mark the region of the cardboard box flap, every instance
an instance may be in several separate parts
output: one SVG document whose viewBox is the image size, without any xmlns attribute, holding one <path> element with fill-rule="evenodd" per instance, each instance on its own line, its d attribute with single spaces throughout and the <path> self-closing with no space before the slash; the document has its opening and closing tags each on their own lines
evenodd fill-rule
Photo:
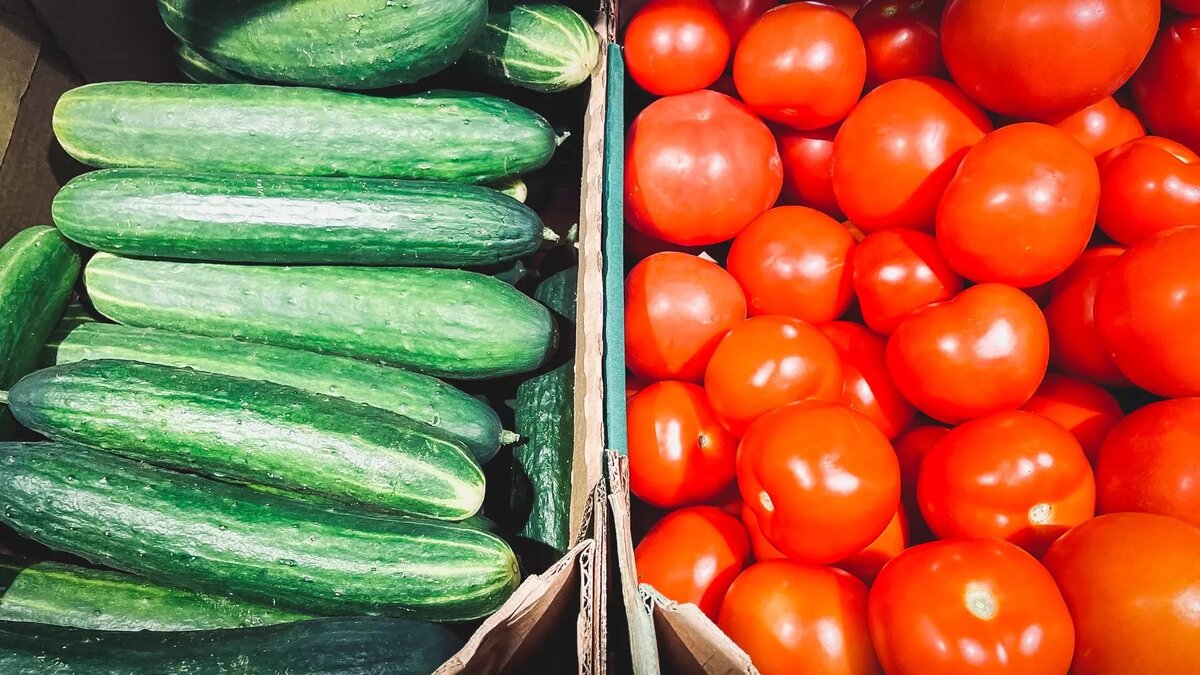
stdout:
<svg viewBox="0 0 1200 675">
<path fill-rule="evenodd" d="M 728 675 L 757 675 L 758 671 L 754 668 L 749 657 L 694 604 L 679 604 L 666 598 L 651 586 L 644 584 L 638 588 L 648 610 L 652 615 L 664 663 L 670 665 L 672 672 L 685 674 Z"/>
<path fill-rule="evenodd" d="M 612 527 L 616 537 L 616 550 L 623 603 L 628 626 L 628 635 L 632 656 L 633 669 L 636 675 L 656 675 L 660 674 L 658 647 L 651 615 L 638 589 L 633 547 L 628 484 L 628 458 L 613 451 L 607 451 L 606 455 L 609 485 L 609 500 L 612 517 Z"/>
</svg>

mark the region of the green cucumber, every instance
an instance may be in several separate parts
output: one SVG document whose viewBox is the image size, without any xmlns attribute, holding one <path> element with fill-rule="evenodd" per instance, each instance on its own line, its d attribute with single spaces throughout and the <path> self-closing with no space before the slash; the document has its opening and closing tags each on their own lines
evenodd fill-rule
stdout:
<svg viewBox="0 0 1200 675">
<path fill-rule="evenodd" d="M 556 3 L 529 3 L 500 3 L 490 11 L 482 36 L 472 44 L 462 61 L 468 69 L 506 83 L 541 92 L 562 92 L 586 82 L 599 59 L 599 40 L 591 25 L 572 8 Z"/>
<path fill-rule="evenodd" d="M 121 572 L 97 570 L 52 562 L 25 563 L 15 559 L 0 559 L 0 621 L 18 621 L 107 631 L 178 631 L 261 626 L 307 619 L 308 615 L 153 583 Z"/>
<path fill-rule="evenodd" d="M 100 323 L 96 317 L 91 313 L 89 309 L 80 302 L 76 301 L 68 304 L 64 310 L 62 316 L 56 325 L 50 339 L 53 339 L 53 335 L 67 331 L 86 323 Z"/>
<path fill-rule="evenodd" d="M 94 249 L 131 256 L 228 262 L 466 267 L 509 262 L 536 251 L 549 233 L 536 213 L 516 200 L 485 187 L 434 182 L 378 179 L 182 173 L 148 169 L 111 169 L 82 174 L 63 187 L 54 199 L 52 211 L 57 227 L 70 239 Z"/>
<path fill-rule="evenodd" d="M 81 259 L 74 247 L 53 227 L 39 226 L 22 230 L 0 249 L 0 389 L 7 388 L 35 368 L 43 345 L 63 313 L 80 271 Z M 4 405 L 0 405 L 0 440 L 10 439 L 14 431 L 12 416 Z"/>
<path fill-rule="evenodd" d="M 519 578 L 515 557 L 506 542 L 476 527 L 412 517 L 366 515 L 285 498 L 188 474 L 182 474 L 98 451 L 53 443 L 0 443 L 0 519 L 23 536 L 98 564 L 139 575 L 156 582 L 310 613 L 343 615 L 375 613 L 442 621 L 470 620 L 493 613 L 516 588 Z"/>
<path fill-rule="evenodd" d="M 482 274 L 444 269 L 340 267 L 285 267 L 183 263 L 125 258 L 98 252 L 85 269 L 86 286 L 97 311 L 122 324 L 236 339 L 384 362 L 436 376 L 463 379 L 486 379 L 533 370 L 547 359 L 556 345 L 556 327 L 545 307 L 501 281 Z"/>
<path fill-rule="evenodd" d="M 248 7 L 244 0 L 158 0 L 159 10 L 168 28 L 183 41 L 189 43 L 213 61 L 235 71 L 270 81 L 349 89 L 373 89 L 411 82 L 436 73 L 455 62 L 479 35 L 487 13 L 487 0 L 322 0 L 318 2 L 261 2 Z"/>
<path fill-rule="evenodd" d="M 570 325 L 574 325 L 577 308 L 578 267 L 570 267 L 546 278 L 537 288 L 534 295 L 535 299 L 545 305 L 555 314 L 561 317 Z"/>
<path fill-rule="evenodd" d="M 529 193 L 529 187 L 525 180 L 519 176 L 514 176 L 492 183 L 487 186 L 512 198 L 523 204 L 526 203 Z"/>
<path fill-rule="evenodd" d="M 239 74 L 225 68 L 209 60 L 186 44 L 180 44 L 177 49 L 177 68 L 184 77 L 193 82 L 217 84 L 222 83 L 252 83 L 253 79 Z"/>
<path fill-rule="evenodd" d="M 462 520 L 475 514 L 482 504 L 485 489 L 482 471 L 461 443 L 391 411 L 276 384 L 169 366 L 118 360 L 80 361 L 33 372 L 11 387 L 7 395 L 10 410 L 21 424 L 48 437 L 233 482 L 316 496 L 365 509 L 407 513 L 449 520 Z"/>
<path fill-rule="evenodd" d="M 243 84 L 163 84 L 114 82 L 90 84 L 68 91 L 59 100 L 53 114 L 53 128 L 62 147 L 80 162 L 99 167 L 143 167 L 185 171 L 291 175 L 385 177 L 472 183 L 496 180 L 545 166 L 553 154 L 558 139 L 548 123 L 536 113 L 499 98 L 470 93 L 442 91 L 389 99 L 319 89 Z"/>
</svg>

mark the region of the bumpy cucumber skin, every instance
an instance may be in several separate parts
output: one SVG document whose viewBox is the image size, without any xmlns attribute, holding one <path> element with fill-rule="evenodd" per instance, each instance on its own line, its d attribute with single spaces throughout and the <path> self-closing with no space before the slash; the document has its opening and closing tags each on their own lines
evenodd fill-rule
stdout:
<svg viewBox="0 0 1200 675">
<path fill-rule="evenodd" d="M 569 518 L 573 463 L 574 359 L 552 370 L 529 379 L 519 385 L 515 405 L 516 429 L 523 439 L 513 446 L 514 459 L 532 485 L 532 500 L 529 517 L 519 532 L 519 536 L 548 545 L 558 556 L 567 550 L 570 542 Z"/>
<path fill-rule="evenodd" d="M 561 92 L 575 87 L 586 81 L 599 60 L 599 40 L 593 28 L 573 9 L 559 3 L 504 3 L 490 11 L 482 36 L 473 43 L 462 61 L 468 68 L 503 82 L 541 92 Z"/>
<path fill-rule="evenodd" d="M 177 49 L 177 67 L 182 75 L 189 80 L 196 83 L 220 84 L 227 83 L 252 83 L 254 80 L 227 69 L 209 60 L 186 44 L 180 44 Z"/>
</svg>

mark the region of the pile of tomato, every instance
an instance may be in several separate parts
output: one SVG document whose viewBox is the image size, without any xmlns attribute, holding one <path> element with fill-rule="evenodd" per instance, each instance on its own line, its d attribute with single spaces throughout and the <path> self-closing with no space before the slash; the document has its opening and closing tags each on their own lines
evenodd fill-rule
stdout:
<svg viewBox="0 0 1200 675">
<path fill-rule="evenodd" d="M 627 129 L 624 193 L 630 268 L 624 289 L 631 491 L 657 520 L 635 548 L 638 577 L 675 601 L 695 603 L 766 673 L 1182 675 L 1200 672 L 1200 53 L 1200 0 L 869 0 L 864 5 L 762 0 L 649 0 L 632 17 L 622 38 L 629 73 L 646 104 Z"/>
</svg>

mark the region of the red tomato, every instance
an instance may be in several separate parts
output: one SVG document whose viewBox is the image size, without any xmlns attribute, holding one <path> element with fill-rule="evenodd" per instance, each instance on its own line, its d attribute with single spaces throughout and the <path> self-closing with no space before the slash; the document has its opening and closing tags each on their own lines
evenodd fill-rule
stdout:
<svg viewBox="0 0 1200 675">
<path fill-rule="evenodd" d="M 962 290 L 963 280 L 946 262 L 934 238 L 924 233 L 908 230 L 886 230 L 868 235 L 858 244 L 853 261 L 853 285 L 864 321 L 876 332 L 888 335 L 911 313 L 929 304 L 950 300 Z"/>
<path fill-rule="evenodd" d="M 770 412 L 749 428 L 739 447 L 737 462 L 738 483 L 745 509 L 752 512 L 764 536 L 781 552 L 803 562 L 833 563 L 861 550 L 881 534 L 894 515 L 899 499 L 899 468 L 889 442 L 866 417 L 843 406 L 821 401 L 804 401 Z"/>
<path fill-rule="evenodd" d="M 886 340 L 861 325 L 849 322 L 832 322 L 818 327 L 834 346 L 841 360 L 844 382 L 841 400 L 842 404 L 867 416 L 889 439 L 894 438 L 907 428 L 915 416 L 915 410 L 901 394 L 892 380 L 886 365 Z"/>
<path fill-rule="evenodd" d="M 1073 529 L 1051 546 L 1043 561 L 1059 586 L 1074 619 L 1077 647 L 1071 671 L 1072 675 L 1111 675 L 1192 673 L 1200 659 L 1200 617 L 1195 607 L 1200 591 L 1200 530 L 1172 518 L 1147 514 L 1127 513 L 1100 516 Z"/>
<path fill-rule="evenodd" d="M 917 486 L 920 468 L 924 458 L 937 442 L 941 440 L 951 430 L 944 427 L 928 425 L 914 427 L 905 432 L 893 442 L 901 473 L 902 495 L 906 500 L 911 499 L 915 505 Z"/>
<path fill-rule="evenodd" d="M 1106 513 L 1132 511 L 1171 516 L 1200 527 L 1200 398 L 1183 398 L 1154 403 L 1137 410 L 1115 427 L 1105 440 L 1096 469 L 1099 512 Z"/>
<path fill-rule="evenodd" d="M 782 184 L 782 166 L 771 131 L 742 104 L 726 96 L 707 90 L 657 100 L 640 113 L 629 129 L 626 139 L 625 192 L 625 216 L 630 225 L 656 238 L 683 245 L 710 244 L 730 239 L 777 200 Z"/>
<path fill-rule="evenodd" d="M 768 560 L 783 559 L 787 557 L 771 544 L 762 533 L 753 511 L 747 508 L 743 504 L 741 508 L 741 518 L 749 536 L 754 559 L 759 562 Z"/>
<path fill-rule="evenodd" d="M 731 38 L 720 15 L 708 0 L 651 0 L 633 17 L 626 30 L 624 55 L 629 74 L 638 85 L 652 94 L 661 95 L 683 94 L 705 88 L 717 80 L 725 69 L 731 50 Z"/>
<path fill-rule="evenodd" d="M 998 284 L 981 284 L 964 290 L 952 300 L 923 307 L 900 324 L 889 340 L 887 358 L 888 368 L 901 392 L 920 410 L 934 419 L 954 423 L 1021 406 L 1032 396 L 1041 382 L 1048 362 L 1049 338 L 1044 317 L 1034 301 L 1015 288 Z"/>
<path fill-rule="evenodd" d="M 984 107 L 1002 114 L 1037 119 L 1055 119 L 1079 110 L 1109 96 L 1130 78 L 1149 50 L 1160 18 L 1159 0 L 1031 0 L 1013 5 L 1004 0 L 950 0 L 943 15 L 941 32 L 943 52 L 949 72 L 962 89 Z"/>
<path fill-rule="evenodd" d="M 1106 390 L 1087 381 L 1056 373 L 1047 373 L 1040 387 L 1021 409 L 1038 414 L 1055 422 L 1072 434 L 1079 443 L 1090 464 L 1095 465 L 1101 446 L 1110 430 L 1123 418 L 1124 414 L 1116 399 Z"/>
<path fill-rule="evenodd" d="M 869 0 L 854 14 L 854 22 L 863 36 L 867 58 L 867 87 L 872 88 L 884 82 L 907 77 L 944 75 L 945 71 L 939 38 L 939 28 L 945 0 Z"/>
<path fill-rule="evenodd" d="M 625 397 L 628 399 L 647 386 L 645 382 L 632 373 L 626 372 L 625 383 Z"/>
<path fill-rule="evenodd" d="M 1126 249 L 1116 246 L 1102 246 L 1085 251 L 1069 269 L 1053 282 L 1050 301 L 1045 311 L 1051 342 L 1051 362 L 1056 368 L 1091 381 L 1110 386 L 1128 385 L 1128 381 L 1116 366 L 1101 340 L 1094 321 L 1094 305 L 1097 291 L 1104 276 Z"/>
<path fill-rule="evenodd" d="M 1180 12 L 1188 14 L 1200 14 L 1200 0 L 1164 0 L 1164 4 Z"/>
<path fill-rule="evenodd" d="M 1165 24 L 1159 33 L 1153 47 L 1133 79 L 1132 86 L 1133 97 L 1142 119 L 1151 132 L 1177 141 L 1200 153 L 1200 17 L 1178 17 Z"/>
<path fill-rule="evenodd" d="M 738 44 L 745 33 L 753 23 L 762 14 L 780 4 L 780 0 L 712 0 L 712 3 L 720 14 L 734 46 Z"/>
<path fill-rule="evenodd" d="M 1100 196 L 1099 174 L 1093 157 L 1066 134 L 1050 126 L 1034 123 L 1021 123 L 997 129 L 968 151 L 942 199 L 937 212 L 937 240 L 950 266 L 966 278 L 976 281 L 1004 283 L 1024 288 L 1046 283 L 1066 270 L 1082 252 L 1092 235 Z"/>
<path fill-rule="evenodd" d="M 871 585 L 885 564 L 898 555 L 907 547 L 909 526 L 903 507 L 900 507 L 883 532 L 870 544 L 862 550 L 838 562 L 834 566 L 852 574 L 868 585 Z"/>
<path fill-rule="evenodd" d="M 756 563 L 745 570 L 731 586 L 720 614 L 719 627 L 748 654 L 759 672 L 764 675 L 793 674 L 801 663 L 806 671 L 834 675 L 882 675 L 872 647 L 866 617 L 868 592 L 862 582 L 843 571 L 785 560 Z"/>
<path fill-rule="evenodd" d="M 733 62 L 734 81 L 743 101 L 763 117 L 800 129 L 816 129 L 829 126 L 843 119 L 857 101 L 862 90 L 866 69 L 865 51 L 862 38 L 851 19 L 837 9 L 819 3 L 797 3 L 784 5 L 766 12 L 747 30 L 736 50 Z"/>
<path fill-rule="evenodd" d="M 1065 675 L 1071 662 L 1075 636 L 1067 606 L 1049 573 L 1035 559 L 1017 547 L 1002 541 L 981 538 L 934 542 L 910 548 L 891 561 L 879 574 L 869 596 L 869 623 L 873 643 L 887 675 L 954 675 L 1011 673 L 1015 675 Z"/>
<path fill-rule="evenodd" d="M 1178 226 L 1200 224 L 1200 156 L 1185 147 L 1162 137 L 1143 137 L 1121 146 L 1098 160 L 1102 185 L 1097 224 L 1109 237 L 1123 244 L 1133 245 L 1159 232 Z"/>
<path fill-rule="evenodd" d="M 747 535 L 738 519 L 717 508 L 709 506 L 695 506 L 673 511 L 656 524 L 634 550 L 638 582 L 649 584 L 674 602 L 696 604 L 706 615 L 715 620 L 728 588 L 748 562 L 750 553 Z"/>
<path fill-rule="evenodd" d="M 733 277 L 714 263 L 682 253 L 667 252 L 654 255 L 644 260 L 632 269 L 625 282 L 625 334 L 627 367 L 637 375 L 651 381 L 666 379 L 701 380 L 710 357 L 725 334 L 746 317 L 745 297 Z"/>
<path fill-rule="evenodd" d="M 836 127 L 828 127 L 816 130 L 804 131 L 778 126 L 774 130 L 784 169 L 784 180 L 781 198 L 785 203 L 811 207 L 839 219 L 843 217 L 833 192 L 831 165 Z"/>
<path fill-rule="evenodd" d="M 922 464 L 918 486 L 918 501 L 926 523 L 939 538 L 971 536 L 1005 539 L 1039 557 L 1057 537 L 1095 514 L 1096 486 L 1090 465 L 1074 437 L 1054 421 L 1025 411 L 1006 411 L 967 422 L 952 430 L 929 451 Z"/>
<path fill-rule="evenodd" d="M 992 130 L 988 117 L 950 83 L 933 78 L 912 78 L 890 81 L 867 94 L 844 121 L 835 139 L 832 166 L 833 188 L 842 211 L 865 232 L 894 228 L 923 229 L 932 230 L 938 203 L 966 151 Z"/>
<path fill-rule="evenodd" d="M 627 258 L 635 261 L 639 261 L 657 253 L 670 251 L 698 255 L 705 251 L 703 246 L 689 247 L 675 244 L 651 237 L 627 225 L 624 229 L 624 252 Z"/>
<path fill-rule="evenodd" d="M 1200 395 L 1200 329 L 1200 279 L 1196 266 L 1200 256 L 1200 227 L 1184 227 L 1163 232 L 1133 247 L 1115 262 L 1100 284 L 1095 303 L 1095 322 L 1101 338 L 1121 371 L 1136 385 L 1160 396 L 1177 397 Z"/>
<path fill-rule="evenodd" d="M 1122 107 L 1110 96 L 1054 122 L 1054 126 L 1069 135 L 1095 157 L 1129 141 L 1145 136 L 1145 131 L 1141 123 L 1133 112 Z"/>
<path fill-rule="evenodd" d="M 841 315 L 849 305 L 852 297 L 850 260 L 856 243 L 853 235 L 837 221 L 816 210 L 800 206 L 784 206 L 770 209 L 753 221 L 735 238 L 729 253 L 726 267 L 745 292 L 750 315 L 776 314 L 789 316 L 814 323 L 830 321 Z"/>
<path fill-rule="evenodd" d="M 760 316 L 748 320 L 734 327 L 717 347 L 705 373 L 705 387 L 714 409 L 727 427 L 736 435 L 741 436 L 750 424 L 762 415 L 786 404 L 810 398 L 827 401 L 839 401 L 843 387 L 842 367 L 836 349 L 820 331 L 806 322 L 782 316 Z"/>
</svg>

